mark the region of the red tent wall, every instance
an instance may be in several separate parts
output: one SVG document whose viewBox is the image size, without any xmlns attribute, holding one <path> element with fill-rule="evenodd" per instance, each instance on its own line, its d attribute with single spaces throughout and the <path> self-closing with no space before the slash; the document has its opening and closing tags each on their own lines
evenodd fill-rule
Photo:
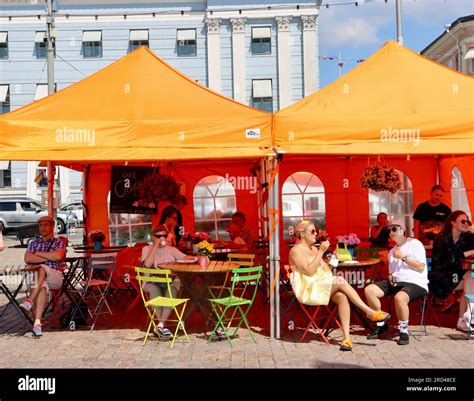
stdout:
<svg viewBox="0 0 474 401">
<path fill-rule="evenodd" d="M 185 182 L 185 194 L 189 203 L 182 209 L 184 230 L 194 232 L 193 192 L 196 184 L 203 178 L 210 175 L 216 175 L 234 177 L 253 176 L 250 172 L 252 165 L 250 160 L 240 161 L 214 162 L 207 161 L 203 162 L 196 161 L 190 162 L 182 162 L 173 166 L 164 166 L 161 170 L 167 173 L 171 173 L 176 180 Z M 111 165 L 107 164 L 91 165 L 85 198 L 89 213 L 87 220 L 87 226 L 89 230 L 100 229 L 108 236 L 108 229 L 109 225 L 107 199 L 110 188 L 111 170 Z M 248 223 L 257 239 L 258 233 L 258 225 L 257 194 L 247 188 L 236 188 L 236 202 L 237 210 L 244 212 Z M 156 225 L 162 210 L 170 203 L 163 203 L 159 205 L 158 214 L 151 219 Z"/>
</svg>

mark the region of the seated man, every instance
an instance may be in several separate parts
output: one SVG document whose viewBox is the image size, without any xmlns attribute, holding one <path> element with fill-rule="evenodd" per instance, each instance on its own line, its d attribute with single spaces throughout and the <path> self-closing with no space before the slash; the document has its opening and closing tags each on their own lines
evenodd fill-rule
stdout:
<svg viewBox="0 0 474 401">
<path fill-rule="evenodd" d="M 194 256 L 187 256 L 176 248 L 167 244 L 168 230 L 164 225 L 158 225 L 151 230 L 152 245 L 145 246 L 142 250 L 142 265 L 147 268 L 159 268 L 160 264 L 186 259 L 194 259 Z M 157 330 L 159 335 L 167 337 L 172 335 L 171 331 L 164 326 L 173 309 L 169 308 L 157 307 L 155 313 L 158 319 Z M 154 298 L 158 296 L 162 296 L 169 297 L 168 287 L 166 283 L 144 283 L 143 290 L 150 294 L 150 298 Z M 181 287 L 181 282 L 179 278 L 175 277 L 170 285 L 173 297 L 176 297 Z"/>
<path fill-rule="evenodd" d="M 387 295 L 394 296 L 397 318 L 398 316 L 400 334 L 398 342 L 399 345 L 405 345 L 409 343 L 408 325 L 409 319 L 409 308 L 408 304 L 412 301 L 428 294 L 428 283 L 426 263 L 426 254 L 423 244 L 418 240 L 414 238 L 407 238 L 405 225 L 400 221 L 392 221 L 390 225 L 390 238 L 395 241 L 396 246 L 390 250 L 388 257 L 389 265 L 389 279 L 377 282 L 366 287 L 365 293 L 369 306 L 374 309 L 379 310 L 381 306 L 380 299 Z M 379 322 L 372 333 L 366 338 L 371 339 L 377 339 L 381 333 L 387 330 L 389 326 L 384 322 Z"/>
<path fill-rule="evenodd" d="M 29 243 L 24 259 L 27 264 L 39 264 L 38 277 L 38 281 L 31 295 L 19 306 L 28 312 L 35 304 L 35 318 L 32 333 L 36 337 L 42 336 L 41 319 L 46 303 L 49 290 L 53 290 L 61 288 L 63 281 L 63 276 L 61 270 L 61 266 L 65 259 L 66 255 L 66 245 L 63 240 L 54 237 L 54 229 L 55 223 L 53 218 L 49 216 L 43 216 L 38 220 L 39 230 L 41 238 L 35 239 Z"/>
<path fill-rule="evenodd" d="M 246 249 L 246 244 L 245 242 L 239 234 L 239 228 L 236 224 L 231 224 L 227 226 L 226 231 L 228 232 L 230 239 L 230 241 L 226 241 L 220 240 L 220 242 L 224 244 L 229 248 Z"/>
<path fill-rule="evenodd" d="M 244 213 L 237 211 L 232 216 L 232 223 L 236 225 L 239 229 L 239 235 L 245 242 L 249 247 L 253 247 L 253 235 L 251 229 L 246 223 L 246 218 Z"/>
</svg>

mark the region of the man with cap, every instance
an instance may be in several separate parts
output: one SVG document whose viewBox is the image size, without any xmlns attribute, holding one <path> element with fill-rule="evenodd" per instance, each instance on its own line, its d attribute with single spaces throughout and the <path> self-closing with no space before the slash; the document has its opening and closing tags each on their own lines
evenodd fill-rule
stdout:
<svg viewBox="0 0 474 401">
<path fill-rule="evenodd" d="M 365 290 L 365 295 L 369 305 L 374 309 L 379 310 L 381 306 L 380 299 L 386 296 L 394 296 L 396 312 L 399 322 L 399 326 L 400 336 L 398 342 L 399 345 L 405 345 L 409 343 L 408 325 L 409 317 L 409 309 L 408 304 L 412 301 L 428 294 L 428 283 L 426 254 L 424 246 L 418 239 L 412 238 L 407 238 L 405 223 L 394 219 L 389 225 L 390 237 L 396 244 L 390 251 L 388 255 L 389 269 L 389 279 L 377 282 L 366 287 Z M 378 339 L 379 335 L 388 329 L 388 325 L 384 322 L 379 322 L 371 334 L 366 337 L 369 339 Z"/>
<path fill-rule="evenodd" d="M 29 243 L 24 259 L 27 264 L 35 264 L 39 265 L 36 285 L 29 297 L 20 305 L 24 310 L 29 311 L 35 306 L 33 334 L 36 338 L 42 336 L 41 322 L 41 318 L 44 311 L 49 290 L 62 288 L 63 278 L 61 268 L 66 256 L 66 245 L 63 240 L 54 237 L 54 231 L 55 223 L 53 218 L 49 216 L 44 216 L 38 219 L 39 231 L 42 238 L 37 238 Z"/>
</svg>

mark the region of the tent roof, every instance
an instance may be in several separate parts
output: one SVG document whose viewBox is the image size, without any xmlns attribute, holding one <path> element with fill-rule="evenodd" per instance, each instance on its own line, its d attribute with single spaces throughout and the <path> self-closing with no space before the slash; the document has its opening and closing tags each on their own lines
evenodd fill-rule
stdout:
<svg viewBox="0 0 474 401">
<path fill-rule="evenodd" d="M 390 41 L 359 66 L 323 89 L 276 113 L 274 130 L 276 144 L 280 150 L 288 153 L 315 154 L 457 154 L 474 153 L 474 80 L 470 77 L 440 65 L 392 41 Z"/>
<path fill-rule="evenodd" d="M 184 75 L 160 59 L 146 47 L 141 47 L 94 74 L 56 93 L 11 112 L 0 116 L 0 160 L 91 161 L 140 161 L 263 156 L 269 152 L 262 149 L 271 146 L 271 125 L 272 115 L 241 104 L 212 91 Z M 252 137 L 246 130 L 255 130 Z"/>
</svg>

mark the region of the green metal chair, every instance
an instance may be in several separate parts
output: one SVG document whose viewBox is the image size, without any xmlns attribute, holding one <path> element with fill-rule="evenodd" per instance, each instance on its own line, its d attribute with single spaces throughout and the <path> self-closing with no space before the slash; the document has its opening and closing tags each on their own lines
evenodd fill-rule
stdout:
<svg viewBox="0 0 474 401">
<path fill-rule="evenodd" d="M 136 267 L 136 279 L 139 283 L 141 295 L 143 301 L 149 317 L 149 321 L 143 345 L 146 344 L 152 325 L 155 332 L 157 331 L 156 318 L 155 312 L 158 307 L 172 308 L 177 318 L 178 319 L 167 319 L 167 321 L 176 323 L 176 327 L 172 336 L 171 346 L 172 348 L 177 338 L 178 329 L 182 329 L 187 340 L 187 342 L 190 342 L 182 320 L 188 299 L 186 298 L 173 298 L 172 292 L 170 286 L 172 282 L 172 278 L 170 277 L 171 271 L 167 269 L 144 268 Z M 166 283 L 169 297 L 158 296 L 148 300 L 143 289 L 143 283 Z"/>
<path fill-rule="evenodd" d="M 256 342 L 250 328 L 246 317 L 250 309 L 254 302 L 258 287 L 262 274 L 262 265 L 257 267 L 237 268 L 232 270 L 233 275 L 231 278 L 230 296 L 217 299 L 209 299 L 214 313 L 217 316 L 218 320 L 207 341 L 211 341 L 214 337 L 218 337 L 216 333 L 218 328 L 222 328 L 222 333 L 225 335 L 231 346 L 232 346 L 231 338 L 234 337 L 241 325 L 245 324 L 253 341 Z M 235 329 L 231 335 L 229 335 L 230 326 L 234 321 L 238 321 Z M 244 290 L 237 295 L 237 286 L 243 285 Z M 250 292 L 252 296 L 245 297 Z M 228 318 L 228 313 L 232 314 Z"/>
</svg>

